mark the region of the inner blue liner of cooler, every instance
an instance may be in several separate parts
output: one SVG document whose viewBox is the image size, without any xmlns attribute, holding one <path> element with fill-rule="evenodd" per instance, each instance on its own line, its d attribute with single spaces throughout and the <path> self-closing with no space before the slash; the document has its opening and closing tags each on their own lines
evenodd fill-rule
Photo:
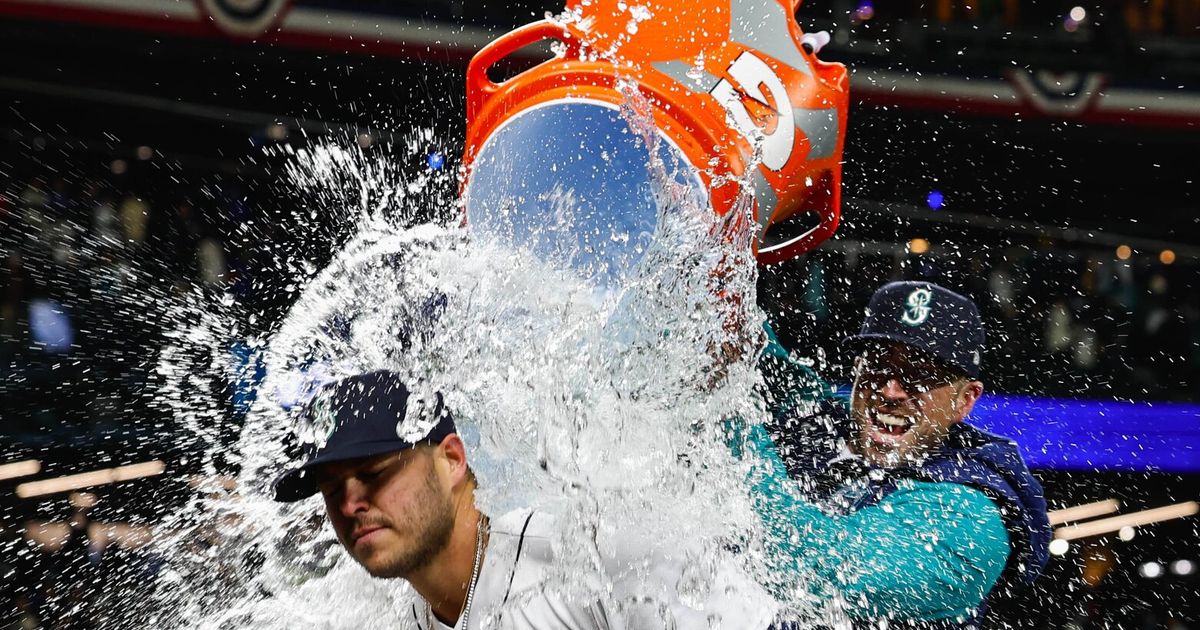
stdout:
<svg viewBox="0 0 1200 630">
<path fill-rule="evenodd" d="M 465 194 L 468 226 L 475 238 L 493 239 L 515 248 L 528 249 L 541 259 L 575 269 L 582 277 L 601 287 L 613 287 L 625 280 L 645 255 L 654 236 L 660 212 L 658 185 L 650 169 L 650 149 L 614 106 L 586 101 L 564 101 L 524 111 L 505 122 L 484 144 L 474 162 Z M 671 180 L 704 198 L 703 187 L 697 175 L 676 148 L 659 135 L 657 152 Z"/>
</svg>

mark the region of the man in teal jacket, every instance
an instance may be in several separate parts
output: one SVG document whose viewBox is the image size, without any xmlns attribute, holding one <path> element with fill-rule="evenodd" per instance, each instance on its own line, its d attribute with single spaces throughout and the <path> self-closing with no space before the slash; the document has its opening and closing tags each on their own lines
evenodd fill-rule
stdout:
<svg viewBox="0 0 1200 630">
<path fill-rule="evenodd" d="M 984 390 L 979 378 L 984 335 L 977 308 L 969 299 L 930 283 L 904 282 L 885 285 L 874 294 L 861 332 L 847 341 L 856 353 L 853 388 L 849 401 L 836 399 L 816 375 L 791 359 L 772 337 L 761 362 L 773 421 L 734 435 L 735 452 L 753 461 L 752 494 L 767 531 L 767 545 L 775 571 L 773 587 L 781 596 L 800 585 L 819 600 L 838 600 L 840 609 L 858 622 L 940 628 L 975 625 L 988 605 L 1033 581 L 1046 563 L 1050 530 L 1040 485 L 1027 469 L 1012 441 L 974 428 L 964 421 Z"/>
</svg>

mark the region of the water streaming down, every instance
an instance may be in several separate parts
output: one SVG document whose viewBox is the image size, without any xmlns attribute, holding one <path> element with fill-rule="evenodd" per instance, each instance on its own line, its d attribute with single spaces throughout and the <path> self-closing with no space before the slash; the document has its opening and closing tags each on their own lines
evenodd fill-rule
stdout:
<svg viewBox="0 0 1200 630">
<path fill-rule="evenodd" d="M 360 627 L 364 622 L 409 628 L 409 589 L 403 580 L 374 580 L 343 553 L 325 522 L 319 499 L 284 506 L 270 500 L 269 482 L 298 456 L 297 441 L 318 439 L 297 421 L 298 404 L 324 381 L 383 367 L 403 373 L 419 392 L 442 391 L 453 411 L 480 485 L 476 501 L 485 513 L 499 515 L 518 507 L 532 507 L 556 516 L 556 561 L 543 588 L 616 602 L 676 593 L 684 605 L 703 609 L 717 567 L 733 563 L 761 579 L 758 525 L 745 494 L 745 471 L 725 447 L 721 419 L 736 416 L 757 420 L 763 410 L 751 393 L 758 379 L 754 364 L 761 337 L 747 207 L 718 218 L 699 198 L 676 162 L 662 159 L 655 130 L 632 101 L 620 112 L 647 154 L 656 228 L 643 253 L 618 286 L 503 239 L 486 238 L 445 222 L 412 225 L 411 201 L 425 195 L 422 181 L 400 181 L 397 170 L 356 150 L 328 144 L 299 152 L 288 173 L 298 190 L 329 192 L 330 213 L 353 207 L 354 234 L 327 267 L 308 280 L 280 328 L 259 349 L 265 375 L 234 451 L 242 469 L 236 494 L 214 491 L 167 521 L 178 534 L 161 544 L 171 560 L 147 621 L 156 626 L 290 628 Z M 234 369 L 223 365 L 191 365 L 197 348 L 235 334 L 219 312 L 208 312 L 202 323 L 181 332 L 160 365 L 176 415 L 217 451 L 201 393 L 188 387 L 197 369 Z M 679 569 L 665 581 L 645 568 L 668 555 Z M 354 199 L 332 193 L 353 190 Z M 194 544 L 202 532 L 211 542 Z"/>
</svg>

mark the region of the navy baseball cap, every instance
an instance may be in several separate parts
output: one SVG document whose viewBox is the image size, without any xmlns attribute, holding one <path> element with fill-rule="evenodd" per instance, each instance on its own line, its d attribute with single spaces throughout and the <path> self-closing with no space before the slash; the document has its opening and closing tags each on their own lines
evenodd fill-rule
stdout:
<svg viewBox="0 0 1200 630">
<path fill-rule="evenodd" d="M 308 444 L 309 452 L 306 461 L 299 467 L 286 471 L 273 482 L 274 499 L 281 502 L 294 502 L 318 493 L 312 468 L 325 464 L 368 457 L 407 449 L 422 443 L 439 443 L 447 436 L 457 432 L 452 417 L 445 407 L 440 392 L 425 397 L 412 393 L 397 373 L 381 370 L 353 376 L 329 384 L 319 390 L 305 407 L 301 417 L 302 424 L 316 440 Z"/>
<path fill-rule="evenodd" d="M 980 376 L 985 335 L 983 324 L 977 307 L 970 299 L 933 283 L 914 281 L 888 283 L 877 290 L 870 299 L 866 317 L 858 334 L 847 338 L 845 342 L 853 348 L 860 348 L 868 341 L 893 341 L 926 352 L 947 366 L 961 371 L 973 379 Z"/>
</svg>

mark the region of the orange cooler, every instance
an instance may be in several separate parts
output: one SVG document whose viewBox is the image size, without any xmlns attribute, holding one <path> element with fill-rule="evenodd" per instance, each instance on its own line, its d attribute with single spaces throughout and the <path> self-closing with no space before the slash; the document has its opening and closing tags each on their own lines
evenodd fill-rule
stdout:
<svg viewBox="0 0 1200 630">
<path fill-rule="evenodd" d="M 618 282 L 639 262 L 657 227 L 662 194 L 649 169 L 652 156 L 662 161 L 678 186 L 720 214 L 728 213 L 743 192 L 752 197 L 756 227 L 753 247 L 761 263 L 779 262 L 810 250 L 835 232 L 839 217 L 841 166 L 848 100 L 848 75 L 843 65 L 821 61 L 800 41 L 803 35 L 793 16 L 798 0 L 571 0 L 562 18 L 528 24 L 492 42 L 473 58 L 467 72 L 467 134 L 463 196 L 469 230 L 480 237 L 497 238 L 569 264 L 602 284 Z M 498 84 L 487 78 L 489 68 L 520 49 L 547 40 L 557 40 L 559 55 Z M 648 133 L 630 127 L 630 117 L 620 109 L 630 101 L 619 85 L 622 80 L 638 91 L 655 125 Z"/>
</svg>

